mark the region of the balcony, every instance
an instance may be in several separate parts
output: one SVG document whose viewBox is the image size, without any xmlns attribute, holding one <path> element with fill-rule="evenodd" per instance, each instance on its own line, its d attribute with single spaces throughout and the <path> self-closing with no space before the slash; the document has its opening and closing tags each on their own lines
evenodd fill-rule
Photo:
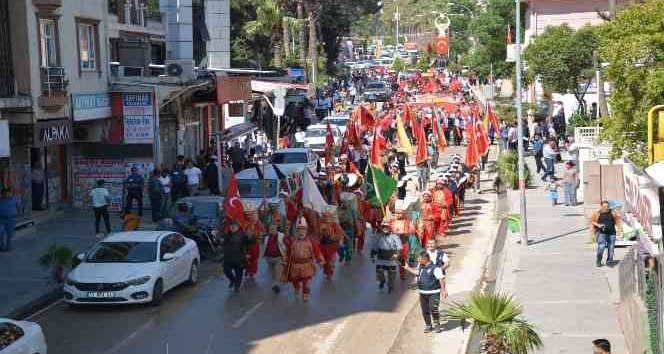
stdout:
<svg viewBox="0 0 664 354">
<path fill-rule="evenodd" d="M 39 99 L 39 105 L 43 107 L 59 107 L 64 106 L 67 102 L 67 94 L 66 90 L 69 82 L 66 80 L 64 67 L 40 67 L 42 96 Z"/>
<path fill-rule="evenodd" d="M 33 5 L 39 9 L 42 10 L 54 10 L 60 8 L 62 5 L 62 0 L 32 0 Z"/>
</svg>

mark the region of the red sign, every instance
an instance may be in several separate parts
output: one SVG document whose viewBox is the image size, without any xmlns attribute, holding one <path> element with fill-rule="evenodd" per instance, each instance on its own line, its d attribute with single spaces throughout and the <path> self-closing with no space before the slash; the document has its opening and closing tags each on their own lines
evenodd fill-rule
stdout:
<svg viewBox="0 0 664 354">
<path fill-rule="evenodd" d="M 417 43 L 415 42 L 408 42 L 404 44 L 404 49 L 409 50 L 417 50 Z"/>
<path fill-rule="evenodd" d="M 218 74 L 216 78 L 217 101 L 220 105 L 234 101 L 246 101 L 251 100 L 251 78 L 248 76 L 235 76 L 231 77 L 227 76 L 223 76 Z"/>
<path fill-rule="evenodd" d="M 441 55 L 445 55 L 449 54 L 449 37 L 437 37 L 435 43 L 436 41 L 436 46 L 437 54 Z"/>
</svg>

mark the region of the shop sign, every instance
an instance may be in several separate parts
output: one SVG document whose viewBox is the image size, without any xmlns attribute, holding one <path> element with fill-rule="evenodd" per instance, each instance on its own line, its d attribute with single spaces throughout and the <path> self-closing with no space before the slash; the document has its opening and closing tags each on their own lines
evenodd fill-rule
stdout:
<svg viewBox="0 0 664 354">
<path fill-rule="evenodd" d="M 66 119 L 60 119 L 35 122 L 34 129 L 34 147 L 41 147 L 66 144 L 72 142 L 72 125 L 70 120 L 65 118 Z"/>
<path fill-rule="evenodd" d="M 228 103 L 234 101 L 246 101 L 251 100 L 251 93 L 252 89 L 251 78 L 248 76 L 237 76 L 229 77 L 218 74 L 216 78 L 217 102 L 220 104 Z"/>
<path fill-rule="evenodd" d="M 118 211 L 122 210 L 123 202 L 123 183 L 126 176 L 124 159 L 98 159 L 74 158 L 74 170 L 73 172 L 75 180 L 74 191 L 74 203 L 76 207 L 82 207 L 91 205 L 91 199 L 90 192 L 95 187 L 98 180 L 102 178 L 105 182 L 105 187 L 109 190 L 110 198 L 109 211 Z"/>
<path fill-rule="evenodd" d="M 660 208 L 659 195 L 657 189 L 652 186 L 654 182 L 646 175 L 637 170 L 632 164 L 624 164 L 624 178 L 626 210 L 625 211 L 631 213 L 638 222 L 643 230 L 652 240 L 656 241 L 662 239 L 662 232 L 660 214 Z"/>
<path fill-rule="evenodd" d="M 5 157 L 10 157 L 10 151 L 9 128 L 9 124 L 7 120 L 0 120 L 0 158 Z"/>
<path fill-rule="evenodd" d="M 111 104 L 110 95 L 106 93 L 96 93 L 92 94 L 72 94 L 73 112 L 73 118 L 74 122 L 106 118 L 111 117 Z"/>
<path fill-rule="evenodd" d="M 130 144 L 152 144 L 154 140 L 154 117 L 153 96 L 151 92 L 144 92 L 142 93 L 125 93 L 122 95 L 124 126 L 124 142 Z"/>
</svg>

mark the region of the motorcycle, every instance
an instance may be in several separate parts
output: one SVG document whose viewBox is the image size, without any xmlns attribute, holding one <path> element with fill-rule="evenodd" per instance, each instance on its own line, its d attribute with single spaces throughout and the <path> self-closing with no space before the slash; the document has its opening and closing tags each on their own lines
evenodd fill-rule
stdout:
<svg viewBox="0 0 664 354">
<path fill-rule="evenodd" d="M 192 218 L 189 222 L 185 224 L 176 222 L 172 219 L 163 219 L 157 226 L 157 230 L 172 231 L 178 232 L 195 241 L 199 249 L 202 259 L 209 259 L 215 262 L 221 262 L 223 259 L 223 237 L 220 228 L 217 226 L 202 222 L 196 218 Z"/>
</svg>

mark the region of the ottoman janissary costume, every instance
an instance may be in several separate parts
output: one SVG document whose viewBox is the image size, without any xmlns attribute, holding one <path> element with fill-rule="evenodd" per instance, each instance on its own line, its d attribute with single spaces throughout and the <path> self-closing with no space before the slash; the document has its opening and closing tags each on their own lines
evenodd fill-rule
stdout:
<svg viewBox="0 0 664 354">
<path fill-rule="evenodd" d="M 417 231 L 421 244 L 426 245 L 429 239 L 434 239 L 440 219 L 440 211 L 437 205 L 433 201 L 431 192 L 426 191 L 422 193 L 422 201 L 420 204 L 420 216 L 418 220 Z"/>
<path fill-rule="evenodd" d="M 247 262 L 246 274 L 249 278 L 256 276 L 260 254 L 260 239 L 266 232 L 265 228 L 259 219 L 258 220 L 257 209 L 253 203 L 245 203 L 244 207 L 245 219 L 244 230 L 248 237 L 249 241 L 247 252 L 248 257 Z"/>
<path fill-rule="evenodd" d="M 355 220 L 356 222 L 356 249 L 357 253 L 361 253 L 364 249 L 366 229 L 366 224 L 369 216 L 371 212 L 371 207 L 369 203 L 365 199 L 365 194 L 362 189 L 358 189 L 354 192 L 357 197 L 357 216 Z"/>
<path fill-rule="evenodd" d="M 295 236 L 289 243 L 284 259 L 286 266 L 284 270 L 284 281 L 291 282 L 297 295 L 301 292 L 302 296 L 305 301 L 309 300 L 310 290 L 310 282 L 315 273 L 315 263 L 323 266 L 325 262 L 318 246 L 318 243 L 307 236 L 307 224 L 304 218 L 300 217 L 297 221 L 295 229 Z"/>
<path fill-rule="evenodd" d="M 446 186 L 448 181 L 442 177 L 437 180 L 435 188 L 430 192 L 432 193 L 433 201 L 438 207 L 440 211 L 440 223 L 437 232 L 444 235 L 450 221 L 450 214 L 449 209 L 453 202 L 453 195 Z"/>
<path fill-rule="evenodd" d="M 354 195 L 351 193 L 345 192 L 340 195 L 341 204 L 338 210 L 338 216 L 340 225 L 342 229 L 347 236 L 338 250 L 340 261 L 349 264 L 352 259 L 352 255 L 354 251 L 354 247 L 356 232 L 356 220 L 357 214 L 353 207 L 353 203 Z"/>
<path fill-rule="evenodd" d="M 397 200 L 395 203 L 395 213 L 389 223 L 390 228 L 392 232 L 400 237 L 402 244 L 400 259 L 400 277 L 404 280 L 407 273 L 405 268 L 410 257 L 412 238 L 416 238 L 416 230 L 409 213 L 409 209 L 410 203 L 404 200 Z"/>
<path fill-rule="evenodd" d="M 337 215 L 337 210 L 336 206 L 329 206 L 323 214 L 323 216 L 319 222 L 320 248 L 325 262 L 324 269 L 324 273 L 327 280 L 331 280 L 332 276 L 334 272 L 337 252 L 340 243 L 347 237 L 338 222 Z"/>
</svg>

